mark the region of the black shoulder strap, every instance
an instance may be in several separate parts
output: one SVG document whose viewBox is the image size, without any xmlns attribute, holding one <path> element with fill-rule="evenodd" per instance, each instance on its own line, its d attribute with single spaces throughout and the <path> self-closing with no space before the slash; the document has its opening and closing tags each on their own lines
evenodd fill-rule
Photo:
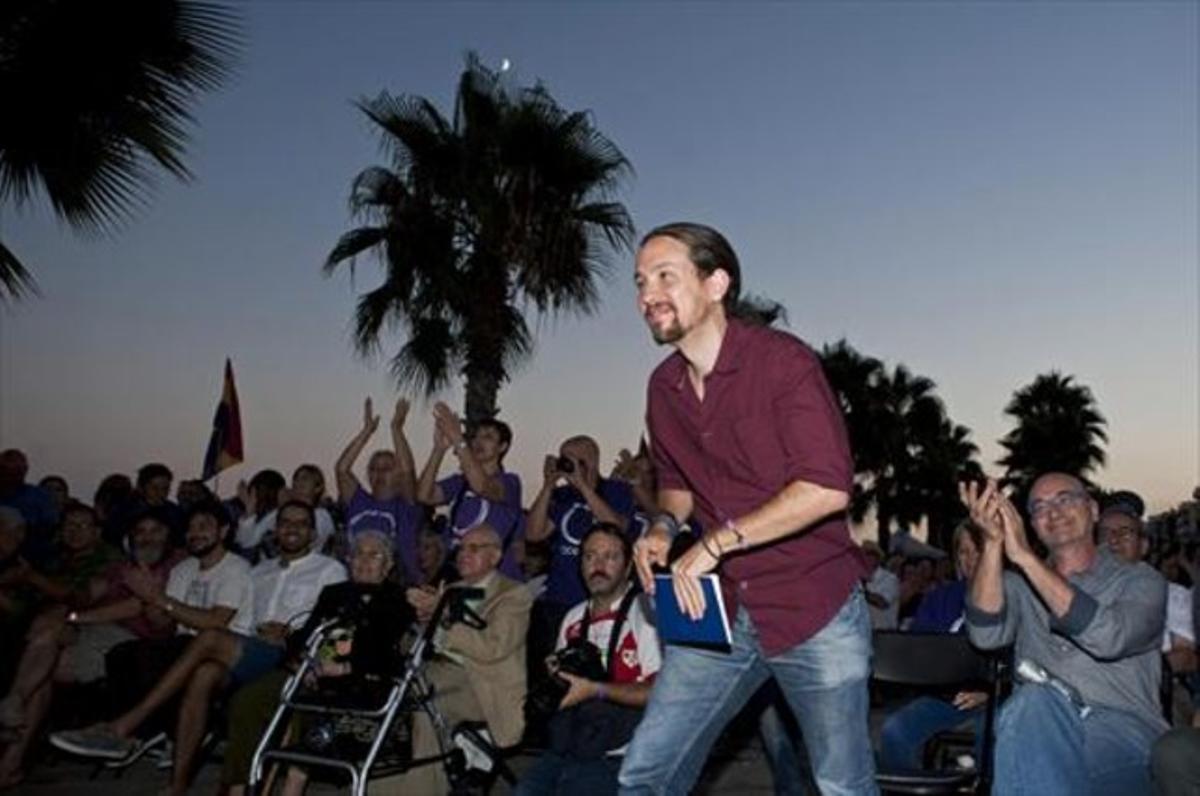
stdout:
<svg viewBox="0 0 1200 796">
<path fill-rule="evenodd" d="M 639 592 L 637 588 L 631 586 L 622 599 L 614 620 L 609 642 L 606 661 L 606 673 L 608 680 L 612 679 L 615 657 L 625 622 L 632 604 L 637 597 Z"/>
</svg>

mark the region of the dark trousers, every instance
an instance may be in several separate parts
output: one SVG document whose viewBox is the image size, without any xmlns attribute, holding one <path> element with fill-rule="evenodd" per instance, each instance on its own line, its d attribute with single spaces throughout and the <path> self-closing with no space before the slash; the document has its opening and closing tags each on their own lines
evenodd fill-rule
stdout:
<svg viewBox="0 0 1200 796">
<path fill-rule="evenodd" d="M 140 639 L 120 643 L 107 653 L 105 661 L 111 704 L 110 715 L 117 716 L 135 706 L 153 687 L 180 656 L 194 637 L 190 635 L 177 635 L 163 639 Z M 140 738 L 149 738 L 162 731 L 173 732 L 175 724 L 172 720 L 177 713 L 179 700 L 177 695 L 161 707 L 136 731 Z"/>
</svg>

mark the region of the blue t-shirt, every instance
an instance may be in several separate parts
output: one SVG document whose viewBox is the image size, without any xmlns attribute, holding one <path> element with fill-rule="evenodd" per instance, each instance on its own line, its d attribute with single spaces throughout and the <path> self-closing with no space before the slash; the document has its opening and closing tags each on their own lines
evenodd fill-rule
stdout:
<svg viewBox="0 0 1200 796">
<path fill-rule="evenodd" d="M 424 513 L 421 507 L 400 497 L 384 500 L 377 500 L 359 486 L 352 497 L 347 508 L 347 524 L 348 534 L 351 539 L 360 531 L 369 529 L 381 531 L 392 539 L 394 551 L 403 567 L 406 582 L 412 584 L 421 582 L 418 551 L 418 533 Z"/>
<path fill-rule="evenodd" d="M 586 588 L 579 569 L 579 547 L 581 539 L 596 521 L 582 494 L 572 486 L 559 486 L 552 491 L 548 514 L 556 530 L 553 539 L 545 599 L 561 605 L 572 606 L 587 598 Z M 600 479 L 597 486 L 597 493 L 615 512 L 625 517 L 631 517 L 634 506 L 632 489 L 628 483 L 620 480 Z"/>
<path fill-rule="evenodd" d="M 949 632 L 953 626 L 964 615 L 967 581 L 957 580 L 939 586 L 922 597 L 908 629 L 912 632 Z"/>
<path fill-rule="evenodd" d="M 481 497 L 467 486 L 466 478 L 460 473 L 450 476 L 438 482 L 443 498 L 452 508 L 453 513 L 447 524 L 447 549 L 453 553 L 457 548 L 463 535 L 473 528 L 485 523 L 494 528 L 500 536 L 504 554 L 498 570 L 511 578 L 523 581 L 524 576 L 516 557 L 514 542 L 524 534 L 524 515 L 521 505 L 521 485 L 519 477 L 514 473 L 502 472 L 501 476 L 505 496 L 502 502 L 494 501 Z"/>
<path fill-rule="evenodd" d="M 50 494 L 38 486 L 30 484 L 22 484 L 13 494 L 0 498 L 0 506 L 6 506 L 14 509 L 22 515 L 26 524 L 26 533 L 20 552 L 28 561 L 36 566 L 43 566 L 52 561 L 56 553 L 55 532 L 60 519 Z"/>
</svg>

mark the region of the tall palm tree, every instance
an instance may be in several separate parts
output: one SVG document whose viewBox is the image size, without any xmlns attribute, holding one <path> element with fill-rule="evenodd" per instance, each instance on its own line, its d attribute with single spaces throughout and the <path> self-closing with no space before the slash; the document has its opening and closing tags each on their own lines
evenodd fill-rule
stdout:
<svg viewBox="0 0 1200 796">
<path fill-rule="evenodd" d="M 903 365 L 898 365 L 878 385 L 878 398 L 874 418 L 876 443 L 882 458 L 865 493 L 875 506 L 881 546 L 890 542 L 892 521 L 902 528 L 920 523 L 926 512 L 920 488 L 922 443 L 937 434 L 945 417 L 943 403 L 934 393 L 936 385 L 931 379 L 913 374 Z"/>
<path fill-rule="evenodd" d="M 1049 471 L 1060 471 L 1077 475 L 1088 484 L 1087 475 L 1105 464 L 1106 458 L 1102 443 L 1108 442 L 1105 430 L 1106 421 L 1099 411 L 1091 389 L 1074 382 L 1073 376 L 1052 372 L 1036 376 L 1034 381 L 1016 391 L 1003 412 L 1018 423 L 999 443 L 1008 452 L 997 462 L 1006 468 L 1005 483 L 1016 487 L 1022 494 L 1036 476 Z"/>
<path fill-rule="evenodd" d="M 944 550 L 950 550 L 954 527 L 968 515 L 959 497 L 958 486 L 962 480 L 977 480 L 983 477 L 982 468 L 976 459 L 978 448 L 970 439 L 970 429 L 944 418 L 936 433 L 922 442 L 919 489 L 928 524 L 930 543 Z"/>
<path fill-rule="evenodd" d="M 879 411 L 878 400 L 878 385 L 886 376 L 882 362 L 875 358 L 861 354 L 843 338 L 835 343 L 823 346 L 819 354 L 827 378 L 834 393 L 838 398 L 846 424 L 856 475 L 850 506 L 850 516 L 856 522 L 862 522 L 871 509 L 871 501 L 867 498 L 864 482 L 883 465 L 884 455 L 875 430 L 875 418 Z"/>
<path fill-rule="evenodd" d="M 930 379 L 912 374 L 903 364 L 889 372 L 880 360 L 859 353 L 843 339 L 822 349 L 820 356 L 827 376 L 844 412 L 854 460 L 855 484 L 850 508 L 851 518 L 860 523 L 873 508 L 876 514 L 879 542 L 886 547 L 890 540 L 893 521 L 900 526 L 915 525 L 927 517 L 933 534 L 931 541 L 942 542 L 940 528 L 958 518 L 957 480 L 980 471 L 974 459 L 976 448 L 969 440 L 969 430 L 950 421 Z"/>
<path fill-rule="evenodd" d="M 199 94 L 216 88 L 227 78 L 240 46 L 240 28 L 236 15 L 220 5 L 192 0 L 133 0 L 103 4 L 90 0 L 7 0 L 0 8 L 0 201 L 22 206 L 39 190 L 44 191 L 55 213 L 77 229 L 90 232 L 104 231 L 124 221 L 150 195 L 157 167 L 182 180 L 191 177 L 184 160 L 192 107 Z M 29 270 L 14 252 L 0 243 L 0 298 L 16 298 L 37 289 Z"/>
<path fill-rule="evenodd" d="M 530 355 L 534 341 L 524 313 L 527 306 L 538 314 L 591 313 L 598 305 L 598 280 L 609 271 L 606 251 L 631 248 L 633 228 L 625 206 L 610 199 L 631 166 L 616 146 L 596 129 L 589 113 L 563 110 L 544 87 L 509 88 L 472 54 L 459 81 L 453 117 L 447 120 L 427 98 L 385 94 L 356 104 L 378 128 L 391 165 L 367 168 L 353 180 L 350 209 L 367 224 L 343 234 L 323 267 L 327 275 L 365 251 L 377 253 L 385 271 L 382 284 L 359 297 L 355 318 L 355 346 L 363 356 L 379 351 L 385 329 L 403 329 L 408 339 L 390 361 L 396 379 L 431 394 L 445 387 L 456 374 L 466 378 L 465 409 L 469 423 L 497 414 L 496 396 L 515 366 Z"/>
</svg>

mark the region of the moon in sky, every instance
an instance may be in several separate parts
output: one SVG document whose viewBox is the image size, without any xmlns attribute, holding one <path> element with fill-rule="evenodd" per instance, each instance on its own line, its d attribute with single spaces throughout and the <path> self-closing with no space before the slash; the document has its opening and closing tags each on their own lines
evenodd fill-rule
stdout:
<svg viewBox="0 0 1200 796">
<path fill-rule="evenodd" d="M 511 61 L 507 58 L 503 58 L 500 65 L 500 71 L 504 72 L 508 71 L 511 67 Z"/>
</svg>

